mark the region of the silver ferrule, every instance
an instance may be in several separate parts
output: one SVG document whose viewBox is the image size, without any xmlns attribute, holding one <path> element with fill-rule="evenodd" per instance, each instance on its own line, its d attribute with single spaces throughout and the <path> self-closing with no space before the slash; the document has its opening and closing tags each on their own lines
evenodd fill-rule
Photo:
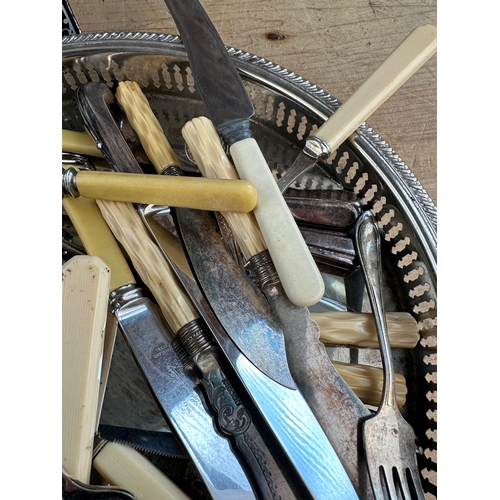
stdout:
<svg viewBox="0 0 500 500">
<path fill-rule="evenodd" d="M 135 284 L 128 284 L 120 287 L 112 292 L 111 291 L 109 302 L 108 309 L 111 314 L 115 314 L 119 309 L 129 302 L 133 300 L 138 298 L 143 297 L 142 289 Z"/>
<path fill-rule="evenodd" d="M 331 150 L 327 143 L 321 139 L 311 134 L 307 139 L 304 147 L 302 151 L 309 156 L 315 159 L 319 160 L 323 160 L 329 157 L 331 153 Z"/>
<path fill-rule="evenodd" d="M 182 169 L 177 165 L 171 165 L 167 167 L 162 171 L 162 175 L 178 176 L 182 176 L 183 174 Z"/>
<path fill-rule="evenodd" d="M 199 318 L 189 322 L 180 329 L 176 337 L 180 339 L 184 347 L 191 358 L 195 358 L 204 353 L 213 349 L 215 343 L 210 332 L 203 321 Z"/>
<path fill-rule="evenodd" d="M 265 250 L 253 256 L 252 256 L 248 263 L 248 267 L 258 282 L 262 289 L 268 286 L 274 286 L 280 282 L 280 280 L 276 271 L 275 267 L 268 250 Z"/>
<path fill-rule="evenodd" d="M 72 167 L 65 169 L 63 166 L 62 171 L 62 197 L 70 196 L 76 198 L 80 196 L 77 186 L 76 182 L 76 178 L 77 170 Z"/>
</svg>

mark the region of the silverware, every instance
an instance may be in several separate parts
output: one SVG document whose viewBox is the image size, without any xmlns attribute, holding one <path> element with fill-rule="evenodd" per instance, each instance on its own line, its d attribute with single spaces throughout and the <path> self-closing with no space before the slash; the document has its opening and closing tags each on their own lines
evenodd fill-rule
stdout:
<svg viewBox="0 0 500 500">
<path fill-rule="evenodd" d="M 194 389 L 197 379 L 192 373 L 186 372 L 182 363 L 172 346 L 173 334 L 165 323 L 158 306 L 143 294 L 119 246 L 94 200 L 65 197 L 62 202 L 85 246 L 87 253 L 101 257 L 111 270 L 110 301 L 109 309 L 116 319 L 138 363 L 169 420 L 169 424 L 191 457 L 210 493 L 214 499 L 227 498 L 228 494 L 235 498 L 254 499 L 252 489 L 244 472 L 226 440 L 215 431 L 212 418 L 205 410 L 203 400 Z M 214 467 L 214 456 L 218 463 Z"/>
<path fill-rule="evenodd" d="M 272 312 L 280 322 L 285 340 L 287 360 L 293 377 L 304 398 L 310 407 L 329 441 L 338 455 L 358 494 L 363 499 L 372 498 L 366 466 L 360 458 L 362 450 L 358 439 L 360 420 L 370 414 L 368 410 L 351 390 L 333 367 L 324 347 L 319 341 L 319 327 L 310 317 L 309 311 L 304 307 L 298 307 L 287 298 L 268 252 L 263 245 L 260 249 L 258 243 L 262 239 L 258 226 L 247 223 L 248 215 L 226 214 L 234 238 L 242 250 L 248 269 L 267 298 Z M 198 163 L 203 175 L 222 178 L 236 176 L 233 166 L 225 157 L 224 152 L 219 146 L 217 133 L 210 120 L 203 118 L 196 118 L 187 123 L 183 130 L 183 134 Z M 255 248 L 260 250 L 256 253 L 249 250 L 253 247 L 248 242 L 253 242 Z"/>
<path fill-rule="evenodd" d="M 377 109 L 437 51 L 437 29 L 429 24 L 414 29 L 377 69 L 346 102 L 339 107 L 316 132 L 308 137 L 304 147 L 285 174 L 279 180 L 277 185 L 283 193 L 293 181 L 315 165 L 318 160 L 327 158 Z"/>
<path fill-rule="evenodd" d="M 196 87 L 204 102 L 214 124 L 228 145 L 240 178 L 248 180 L 257 188 L 258 200 L 254 212 L 285 290 L 291 301 L 301 306 L 307 306 L 315 303 L 324 295 L 324 284 L 320 273 L 280 192 L 259 146 L 252 136 L 249 118 L 253 116 L 255 111 L 251 100 L 236 68 L 213 24 L 198 0 L 165 0 L 179 31 L 187 52 Z"/>
<path fill-rule="evenodd" d="M 372 486 L 377 500 L 424 500 L 416 453 L 417 447 L 414 429 L 403 419 L 396 402 L 395 378 L 382 295 L 381 258 L 379 231 L 375 219 L 371 213 L 367 211 L 361 216 L 356 225 L 356 245 L 376 325 L 384 373 L 384 382 L 382 400 L 375 415 L 363 422 L 363 440 Z"/>
</svg>

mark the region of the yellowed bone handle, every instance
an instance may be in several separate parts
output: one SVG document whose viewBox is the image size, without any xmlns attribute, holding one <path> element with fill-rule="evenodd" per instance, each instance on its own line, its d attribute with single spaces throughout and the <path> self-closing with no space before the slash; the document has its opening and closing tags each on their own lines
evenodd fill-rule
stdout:
<svg viewBox="0 0 500 500">
<path fill-rule="evenodd" d="M 98 205 L 105 220 L 118 241 L 122 244 L 130 258 L 136 271 L 155 298 L 165 319 L 173 331 L 177 333 L 182 326 L 199 317 L 198 312 L 183 288 L 173 270 L 157 246 L 152 240 L 148 231 L 139 215 L 131 203 L 97 200 Z"/>
<path fill-rule="evenodd" d="M 62 129 L 62 152 L 74 153 L 79 154 L 98 157 L 103 157 L 102 153 L 97 147 L 91 135 L 87 132 L 79 132 Z"/>
<path fill-rule="evenodd" d="M 70 477 L 88 484 L 90 480 L 93 444 L 97 420 L 99 401 L 100 373 L 107 313 L 110 281 L 110 270 L 100 258 L 95 256 L 81 255 L 72 258 L 62 266 L 62 465 Z"/>
<path fill-rule="evenodd" d="M 320 341 L 326 344 L 354 345 L 361 347 L 378 347 L 379 343 L 373 315 L 369 313 L 359 313 L 339 311 L 329 311 L 327 312 L 312 312 L 311 317 L 318 325 L 320 329 Z M 390 345 L 394 348 L 414 348 L 420 340 L 418 324 L 411 314 L 404 312 L 387 312 L 386 316 Z"/>
<path fill-rule="evenodd" d="M 319 129 L 314 135 L 327 143 L 332 153 L 344 141 L 364 122 L 421 67 L 437 52 L 437 30 L 435 26 L 425 25 L 414 29 L 403 41 L 347 101 L 342 104 Z"/>
<path fill-rule="evenodd" d="M 131 284 L 135 284 L 135 279 L 125 258 L 115 238 L 104 220 L 95 200 L 81 197 L 77 198 L 68 197 L 64 197 L 62 201 L 63 205 L 75 228 L 83 244 L 86 251 L 89 255 L 95 255 L 101 258 L 111 270 L 111 279 L 110 290 L 111 292 L 125 285 Z"/>
<path fill-rule="evenodd" d="M 336 361 L 331 361 L 339 374 L 363 403 L 375 406 L 379 405 L 382 397 L 383 383 L 383 369 L 378 367 L 351 363 L 347 363 Z M 406 401 L 407 390 L 406 381 L 403 375 L 395 373 L 396 399 L 398 406 L 403 406 Z"/>
<path fill-rule="evenodd" d="M 118 443 L 107 442 L 93 460 L 93 466 L 108 483 L 114 486 L 122 488 L 134 494 L 138 500 L 190 500 L 188 496 L 170 479 L 140 453 L 132 448 Z"/>
<path fill-rule="evenodd" d="M 230 179 L 239 179 L 237 172 L 222 147 L 219 136 L 212 122 L 207 117 L 198 117 L 187 122 L 182 129 L 182 134 L 202 175 L 209 178 Z M 223 212 L 222 214 L 227 222 L 236 241 L 246 261 L 267 248 L 265 241 L 253 213 L 244 214 Z"/>
<path fill-rule="evenodd" d="M 257 200 L 257 193 L 255 187 L 248 181 L 211 179 L 191 177 L 162 176 L 126 173 L 94 171 L 81 171 L 76 176 L 76 183 L 80 195 L 90 198 L 115 201 L 173 206 L 205 210 L 222 211 L 249 212 L 255 207 Z"/>
<path fill-rule="evenodd" d="M 150 106 L 148 101 L 137 82 L 133 81 L 123 81 L 119 83 L 116 93 L 116 98 L 126 115 L 129 122 L 139 138 L 142 146 L 158 173 L 162 174 L 166 168 L 174 165 L 180 167 L 179 161 L 168 141 L 158 120 L 154 114 Z"/>
</svg>

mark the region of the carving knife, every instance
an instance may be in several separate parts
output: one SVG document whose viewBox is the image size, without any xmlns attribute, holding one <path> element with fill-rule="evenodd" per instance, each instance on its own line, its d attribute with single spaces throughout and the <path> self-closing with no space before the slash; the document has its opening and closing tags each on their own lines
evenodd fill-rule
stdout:
<svg viewBox="0 0 500 500">
<path fill-rule="evenodd" d="M 424 25 L 413 30 L 403 41 L 347 101 L 340 106 L 314 134 L 309 136 L 303 149 L 298 155 L 290 167 L 278 181 L 278 186 L 282 193 L 291 185 L 293 181 L 313 167 L 318 160 L 327 158 L 364 122 L 421 67 L 437 52 L 437 30 L 435 26 L 429 25 Z"/>
<path fill-rule="evenodd" d="M 258 253 L 249 252 L 248 241 L 261 241 L 258 227 L 243 222 L 248 217 L 235 214 L 232 218 L 228 218 L 228 222 L 249 266 L 268 300 L 273 312 L 280 321 L 283 329 L 288 360 L 292 375 L 306 401 L 309 405 L 331 444 L 335 449 L 358 493 L 361 498 L 373 498 L 366 465 L 363 461 L 363 451 L 362 444 L 358 439 L 361 418 L 369 417 L 370 413 L 345 382 L 333 366 L 326 352 L 325 348 L 319 340 L 320 333 L 318 325 L 311 319 L 308 309 L 291 303 L 285 294 L 265 246 L 258 247 Z M 205 175 L 229 178 L 237 173 L 232 171 L 232 166 L 225 156 L 213 124 L 207 118 L 201 117 L 189 121 L 184 127 L 182 133 L 201 171 Z M 211 302 L 215 300 L 206 288 L 203 281 L 203 289 Z M 197 270 L 197 262 L 190 253 L 193 265 Z M 188 250 L 190 241 L 183 232 Z"/>
<path fill-rule="evenodd" d="M 186 284 L 185 288 L 217 339 L 265 421 L 285 452 L 290 462 L 312 497 L 316 499 L 325 498 L 357 498 L 353 486 L 332 447 L 292 379 L 285 385 L 276 382 L 254 367 L 246 358 L 229 347 L 210 313 L 206 303 L 184 273 L 178 273 L 179 279 Z M 270 356 L 282 343 L 282 333 L 270 311 L 264 296 L 235 263 L 214 231 L 213 221 L 206 212 L 183 209 L 176 209 L 176 220 L 189 250 L 192 263 L 205 294 L 211 297 L 210 305 L 225 330 L 242 329 L 264 356 Z M 128 118 L 141 140 L 142 146 L 160 173 L 169 159 L 168 143 L 144 96 L 132 90 L 138 85 L 119 85 L 123 95 L 117 94 L 117 98 L 124 108 Z M 263 327 L 272 341 L 271 345 L 263 343 L 263 338 L 254 335 Z M 138 95 L 143 96 L 142 105 Z"/>
<path fill-rule="evenodd" d="M 254 213 L 262 232 L 272 258 L 285 290 L 291 301 L 302 306 L 312 305 L 319 301 L 324 293 L 324 283 L 320 273 L 301 235 L 297 225 L 270 171 L 267 163 L 256 141 L 251 135 L 249 118 L 254 114 L 254 108 L 239 74 L 212 22 L 198 0 L 164 0 L 176 24 L 187 53 L 194 79 L 195 86 L 199 92 L 217 129 L 228 145 L 240 178 L 250 181 L 257 189 L 258 199 Z"/>
<path fill-rule="evenodd" d="M 196 378 L 185 371 L 182 363 L 172 346 L 173 335 L 166 324 L 157 305 L 144 295 L 138 286 L 117 242 L 103 218 L 95 201 L 90 199 L 65 197 L 62 202 L 84 244 L 87 254 L 100 256 L 111 270 L 110 307 L 137 361 L 169 420 L 170 427 L 175 432 L 194 462 L 211 495 L 216 499 L 227 498 L 254 498 L 251 487 L 245 474 L 230 448 L 228 441 L 215 432 L 212 419 L 203 406 L 203 402 L 195 391 Z M 214 466 L 214 457 L 217 457 L 217 466 Z"/>
</svg>

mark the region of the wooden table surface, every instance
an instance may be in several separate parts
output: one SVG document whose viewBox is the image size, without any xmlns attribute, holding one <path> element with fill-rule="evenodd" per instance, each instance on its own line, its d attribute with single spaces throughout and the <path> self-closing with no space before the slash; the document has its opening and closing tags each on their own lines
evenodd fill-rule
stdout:
<svg viewBox="0 0 500 500">
<path fill-rule="evenodd" d="M 437 13 L 436 0 L 340 0 L 329 2 L 314 0 L 202 0 L 201 2 L 226 44 L 260 56 L 291 70 L 327 91 L 342 102 L 348 98 L 407 35 L 417 26 L 425 24 L 437 25 Z M 388 143 L 411 169 L 437 206 L 436 170 L 437 166 L 437 56 L 434 56 L 370 117 L 367 121 Z M 163 0 L 69 0 L 72 9 L 83 33 L 134 31 L 179 34 Z"/>
</svg>

